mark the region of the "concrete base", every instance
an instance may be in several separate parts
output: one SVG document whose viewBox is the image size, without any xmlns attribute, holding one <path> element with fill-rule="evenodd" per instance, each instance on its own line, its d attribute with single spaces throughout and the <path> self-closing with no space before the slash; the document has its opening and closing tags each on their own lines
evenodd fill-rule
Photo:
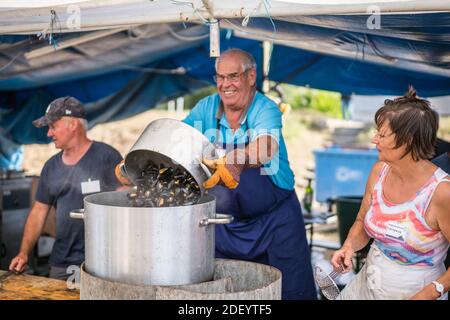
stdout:
<svg viewBox="0 0 450 320">
<path fill-rule="evenodd" d="M 83 300 L 126 300 L 133 299 L 156 300 L 224 300 L 228 299 L 239 300 L 281 300 L 281 273 L 278 269 L 262 264 L 236 260 L 232 260 L 216 259 L 214 277 L 213 281 L 206 282 L 195 284 L 172 286 L 133 285 L 106 280 L 92 276 L 85 271 L 83 266 L 81 270 L 81 279 L 80 298 Z"/>
</svg>

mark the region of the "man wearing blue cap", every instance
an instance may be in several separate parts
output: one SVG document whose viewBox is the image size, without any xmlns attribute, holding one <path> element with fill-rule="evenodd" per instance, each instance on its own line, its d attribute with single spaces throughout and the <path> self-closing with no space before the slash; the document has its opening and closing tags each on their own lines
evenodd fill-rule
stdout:
<svg viewBox="0 0 450 320">
<path fill-rule="evenodd" d="M 30 212 L 26 223 L 20 251 L 11 262 L 9 269 L 18 272 L 23 272 L 28 261 L 28 254 L 33 248 L 42 232 L 50 207 L 56 208 L 56 237 L 50 259 L 50 277 L 63 280 L 68 278 L 67 270 L 68 266 L 79 266 L 84 260 L 84 225 L 82 220 L 71 219 L 69 215 L 72 210 L 83 208 L 83 199 L 86 195 L 102 191 L 113 191 L 122 185 L 115 179 L 114 168 L 122 159 L 119 152 L 107 144 L 90 140 L 87 136 L 87 125 L 85 109 L 82 103 L 73 97 L 64 97 L 57 99 L 50 103 L 44 116 L 34 121 L 33 125 L 40 127 L 48 126 L 48 135 L 53 141 L 55 147 L 62 150 L 47 161 L 42 170 L 36 195 L 36 200 Z"/>
</svg>

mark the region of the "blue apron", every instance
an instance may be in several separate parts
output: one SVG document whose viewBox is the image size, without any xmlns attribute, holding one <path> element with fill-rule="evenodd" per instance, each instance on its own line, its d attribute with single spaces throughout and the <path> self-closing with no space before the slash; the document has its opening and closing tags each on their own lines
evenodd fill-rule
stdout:
<svg viewBox="0 0 450 320">
<path fill-rule="evenodd" d="M 240 183 L 236 189 L 231 190 L 221 185 L 217 185 L 208 192 L 216 196 L 216 212 L 234 215 L 234 220 L 231 224 L 216 225 L 216 257 L 219 258 L 243 260 L 266 264 L 278 268 L 282 273 L 282 299 L 317 299 L 312 270 L 310 252 L 307 243 L 305 228 L 300 204 L 295 192 L 278 188 L 267 175 L 260 175 L 261 168 L 250 168 L 243 171 L 240 177 Z M 229 150 L 227 145 L 223 144 L 222 148 Z M 220 125 L 217 121 L 217 128 L 219 131 Z M 233 145 L 233 149 L 239 146 Z M 244 146 L 248 144 L 247 140 Z"/>
</svg>

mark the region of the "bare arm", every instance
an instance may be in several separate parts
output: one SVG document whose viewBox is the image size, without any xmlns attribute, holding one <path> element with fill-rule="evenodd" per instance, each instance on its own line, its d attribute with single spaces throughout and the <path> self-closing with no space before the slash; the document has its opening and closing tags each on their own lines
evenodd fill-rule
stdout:
<svg viewBox="0 0 450 320">
<path fill-rule="evenodd" d="M 365 192 L 360 208 L 355 221 L 349 231 L 346 239 L 341 249 L 335 252 L 332 258 L 331 262 L 338 271 L 341 265 L 345 266 L 344 272 L 347 272 L 351 270 L 352 264 L 351 259 L 354 253 L 362 249 L 366 246 L 370 239 L 364 228 L 364 219 L 367 212 L 370 207 L 372 199 L 372 192 L 383 164 L 382 162 L 377 162 L 372 169 L 366 185 Z"/>
<path fill-rule="evenodd" d="M 278 150 L 278 142 L 272 137 L 268 135 L 263 135 L 258 138 L 247 145 L 246 149 L 249 159 L 249 164 L 251 165 L 255 164 L 258 167 L 270 161 Z"/>
<path fill-rule="evenodd" d="M 244 148 L 237 148 L 225 155 L 227 156 L 212 160 L 203 158 L 203 163 L 210 168 L 215 170 L 214 174 L 202 185 L 207 189 L 211 188 L 221 181 L 227 188 L 234 189 L 238 186 L 240 180 L 240 176 L 243 171 L 248 168 L 257 168 L 270 161 L 278 150 L 278 144 L 276 140 L 269 135 L 263 135 L 251 142 Z"/>
<path fill-rule="evenodd" d="M 450 197 L 450 182 L 442 182 L 437 188 L 431 202 L 428 210 L 428 214 L 432 214 L 435 216 L 438 227 L 448 241 L 450 241 L 450 212 L 448 208 L 448 205 Z M 425 299 L 430 300 L 434 300 L 439 298 L 439 294 L 433 284 L 427 284 L 422 290 L 412 297 L 412 299 L 423 300 Z M 441 275 L 436 281 L 443 284 L 445 293 L 450 290 L 450 267 L 446 272 Z"/>
<path fill-rule="evenodd" d="M 48 214 L 50 210 L 50 206 L 46 204 L 36 201 L 31 210 L 28 216 L 25 226 L 24 233 L 21 246 L 20 251 L 16 257 L 12 260 L 8 270 L 15 270 L 19 272 L 23 272 L 28 261 L 28 254 L 33 248 L 41 234 Z"/>
<path fill-rule="evenodd" d="M 269 135 L 263 135 L 248 144 L 245 149 L 240 149 L 238 148 L 231 152 L 231 155 L 227 155 L 227 163 L 242 166 L 242 170 L 246 168 L 250 168 L 259 167 L 264 164 L 271 160 L 278 150 L 278 142 L 274 138 Z"/>
<path fill-rule="evenodd" d="M 380 171 L 383 164 L 379 161 L 372 170 L 367 182 L 364 196 L 361 205 L 360 209 L 354 223 L 351 228 L 343 245 L 343 246 L 350 248 L 355 252 L 361 250 L 366 246 L 370 239 L 364 229 L 364 221 L 366 214 L 369 209 L 371 205 L 372 199 L 372 193 L 374 185 L 376 182 Z"/>
</svg>

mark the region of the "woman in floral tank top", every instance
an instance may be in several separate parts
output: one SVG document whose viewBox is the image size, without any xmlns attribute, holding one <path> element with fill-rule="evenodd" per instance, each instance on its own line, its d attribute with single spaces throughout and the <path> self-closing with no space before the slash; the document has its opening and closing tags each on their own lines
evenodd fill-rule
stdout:
<svg viewBox="0 0 450 320">
<path fill-rule="evenodd" d="M 332 258 L 332 264 L 337 271 L 344 266 L 344 273 L 352 269 L 352 257 L 355 252 L 365 247 L 372 237 L 374 240 L 364 266 L 343 290 L 337 299 L 445 299 L 450 286 L 450 271 L 445 269 L 444 262 L 449 245 L 450 233 L 450 177 L 442 170 L 426 159 L 432 157 L 438 126 L 438 114 L 431 109 L 428 101 L 418 98 L 412 86 L 405 96 L 385 101 L 384 105 L 375 115 L 376 132 L 372 141 L 377 147 L 380 161 L 375 164 L 367 182 L 365 194 L 357 217 L 341 249 L 335 252 Z"/>
</svg>

